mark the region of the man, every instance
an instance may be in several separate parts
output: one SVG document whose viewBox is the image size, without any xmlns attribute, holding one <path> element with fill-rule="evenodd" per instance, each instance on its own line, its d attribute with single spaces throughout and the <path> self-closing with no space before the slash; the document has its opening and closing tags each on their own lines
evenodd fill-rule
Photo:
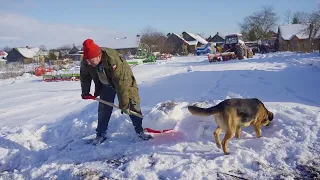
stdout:
<svg viewBox="0 0 320 180">
<path fill-rule="evenodd" d="M 80 76 L 82 92 L 82 99 L 94 99 L 100 95 L 100 98 L 106 101 L 113 103 L 116 95 L 118 96 L 119 106 L 122 112 L 128 114 L 132 121 L 135 130 L 138 136 L 139 137 L 144 140 L 148 140 L 153 137 L 144 133 L 144 129 L 142 127 L 142 118 L 132 115 L 129 110 L 134 111 L 142 115 L 140 107 L 140 99 L 138 91 L 139 91 L 135 78 L 126 60 L 118 54 L 115 50 L 107 48 L 103 49 L 98 46 L 92 39 L 88 39 L 83 42 L 83 54 L 84 60 L 82 60 L 80 70 Z M 99 102 L 98 113 L 98 125 L 96 129 L 96 137 L 92 144 L 96 145 L 99 144 L 106 140 L 106 132 L 108 128 L 108 124 L 112 113 L 113 107 L 100 103 Z M 95 83 L 95 92 L 93 97 L 90 93 L 90 88 L 92 79 Z"/>
</svg>

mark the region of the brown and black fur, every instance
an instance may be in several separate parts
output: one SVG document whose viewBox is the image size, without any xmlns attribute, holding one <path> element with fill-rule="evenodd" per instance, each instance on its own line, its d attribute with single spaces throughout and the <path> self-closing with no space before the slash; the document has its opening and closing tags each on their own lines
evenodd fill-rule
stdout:
<svg viewBox="0 0 320 180">
<path fill-rule="evenodd" d="M 214 135 L 217 147 L 221 148 L 220 134 L 222 130 L 225 134 L 225 135 L 222 141 L 222 146 L 224 154 L 229 154 L 228 149 L 228 143 L 231 138 L 235 135 L 236 138 L 240 138 L 241 127 L 253 125 L 256 134 L 259 139 L 261 136 L 261 125 L 268 126 L 273 119 L 273 113 L 267 110 L 263 103 L 259 100 L 255 98 L 249 99 L 241 99 L 235 98 L 225 100 L 215 106 L 208 108 L 202 108 L 194 106 L 188 106 L 188 109 L 191 114 L 199 116 L 209 116 L 214 115 L 214 118 L 217 124 L 216 130 L 214 131 Z"/>
</svg>

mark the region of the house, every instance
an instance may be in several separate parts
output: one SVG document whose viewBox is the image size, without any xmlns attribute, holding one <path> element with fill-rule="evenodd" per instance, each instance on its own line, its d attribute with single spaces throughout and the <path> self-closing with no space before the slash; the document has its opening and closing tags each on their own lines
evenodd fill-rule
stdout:
<svg viewBox="0 0 320 180">
<path fill-rule="evenodd" d="M 81 51 L 82 51 L 82 47 L 84 46 L 77 46 L 73 45 L 73 49 L 72 47 L 68 52 L 68 54 L 78 54 L 80 50 Z"/>
<path fill-rule="evenodd" d="M 212 37 L 210 36 L 207 40 L 208 42 L 212 42 L 220 44 L 223 44 L 225 41 L 225 35 L 222 34 L 218 32 Z"/>
<path fill-rule="evenodd" d="M 27 46 L 27 47 L 14 48 L 8 53 L 7 57 L 7 61 L 8 63 L 13 62 L 20 62 L 28 64 L 29 63 L 35 62 L 39 62 L 44 56 L 45 55 L 39 47 L 35 47 L 31 48 Z"/>
<path fill-rule="evenodd" d="M 177 54 L 185 54 L 184 45 L 188 45 L 187 41 L 184 39 L 179 35 L 175 33 L 170 33 L 168 37 L 167 38 L 165 43 L 168 48 L 167 50 L 168 52 L 166 53 Z"/>
<path fill-rule="evenodd" d="M 83 58 L 83 52 L 82 50 L 83 46 L 77 46 L 73 45 L 73 48 L 69 50 L 68 55 L 66 57 L 73 60 L 74 61 L 81 61 Z"/>
<path fill-rule="evenodd" d="M 293 51 L 310 52 L 314 50 L 318 50 L 319 46 L 319 34 L 318 34 L 312 38 L 311 42 L 310 44 L 309 38 L 309 34 L 307 30 L 308 26 L 309 25 L 301 24 L 290 24 L 286 25 L 282 25 L 278 27 L 278 32 L 279 50 L 282 51 Z"/>
<path fill-rule="evenodd" d="M 200 47 L 205 45 L 208 44 L 208 40 L 207 42 L 205 39 L 198 35 L 188 32 L 184 31 L 182 34 L 183 39 L 185 39 L 187 44 L 188 44 L 188 52 L 193 54 L 197 53 L 196 52 L 197 47 Z"/>
</svg>

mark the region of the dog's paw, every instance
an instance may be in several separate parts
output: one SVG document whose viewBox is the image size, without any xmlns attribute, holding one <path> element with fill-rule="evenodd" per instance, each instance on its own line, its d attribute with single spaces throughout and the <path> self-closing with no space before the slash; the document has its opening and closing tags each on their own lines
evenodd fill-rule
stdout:
<svg viewBox="0 0 320 180">
<path fill-rule="evenodd" d="M 261 138 L 262 136 L 263 135 L 258 135 L 257 138 Z"/>
<path fill-rule="evenodd" d="M 220 150 L 222 146 L 221 145 L 221 144 L 216 143 L 216 145 Z"/>
<path fill-rule="evenodd" d="M 224 155 L 229 155 L 231 153 L 228 152 L 224 152 Z"/>
</svg>

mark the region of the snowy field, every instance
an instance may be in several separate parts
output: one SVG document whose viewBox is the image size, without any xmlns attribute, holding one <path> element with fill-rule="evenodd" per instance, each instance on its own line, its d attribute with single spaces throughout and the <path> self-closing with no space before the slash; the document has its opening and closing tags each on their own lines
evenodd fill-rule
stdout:
<svg viewBox="0 0 320 180">
<path fill-rule="evenodd" d="M 204 179 L 305 179 L 320 178 L 320 53 L 304 54 L 287 52 L 283 53 L 258 54 L 252 59 L 213 63 L 209 63 L 206 57 L 176 57 L 168 61 L 159 61 L 155 64 L 138 65 L 132 68 L 139 84 L 142 110 L 145 116 L 143 123 L 145 127 L 161 130 L 171 128 L 175 130 L 166 133 L 154 134 L 154 139 L 146 142 L 137 141 L 130 118 L 114 109 L 109 125 L 108 140 L 99 146 L 86 145 L 86 139 L 94 137 L 97 120 L 97 101 L 82 100 L 80 96 L 81 91 L 79 82 L 42 82 L 40 78 L 26 74 L 20 78 L 0 80 L 0 179 L 142 179 L 151 180 L 162 179 Z M 241 139 L 232 138 L 229 144 L 230 155 L 224 155 L 222 150 L 216 147 L 213 137 L 213 132 L 216 126 L 213 117 L 194 117 L 187 111 L 186 106 L 197 102 L 206 107 L 216 104 L 227 98 L 240 98 L 258 97 L 275 116 L 270 127 L 262 127 L 262 138 L 256 138 L 253 127 L 242 128 Z"/>
</svg>

